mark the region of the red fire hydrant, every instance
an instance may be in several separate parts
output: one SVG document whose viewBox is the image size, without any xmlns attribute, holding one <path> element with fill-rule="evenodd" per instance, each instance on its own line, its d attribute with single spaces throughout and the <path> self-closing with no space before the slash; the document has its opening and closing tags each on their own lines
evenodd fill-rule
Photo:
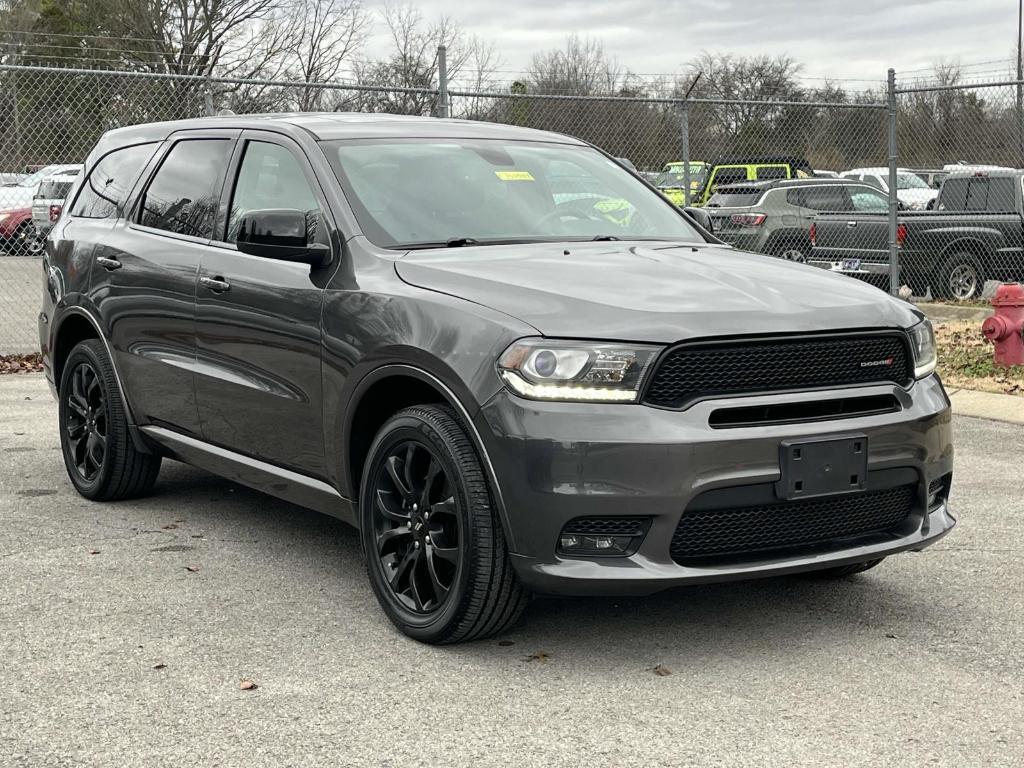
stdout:
<svg viewBox="0 0 1024 768">
<path fill-rule="evenodd" d="M 1002 366 L 1024 365 L 1024 285 L 1017 283 L 1000 285 L 991 301 L 996 313 L 985 320 L 982 326 L 982 334 L 994 344 L 994 359 L 996 364 Z"/>
</svg>

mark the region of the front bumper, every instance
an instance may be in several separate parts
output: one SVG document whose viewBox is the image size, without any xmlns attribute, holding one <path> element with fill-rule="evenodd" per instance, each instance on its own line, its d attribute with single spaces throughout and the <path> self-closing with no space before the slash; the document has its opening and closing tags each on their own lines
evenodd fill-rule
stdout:
<svg viewBox="0 0 1024 768">
<path fill-rule="evenodd" d="M 564 594 L 647 594 L 686 584 L 780 575 L 865 561 L 906 550 L 921 550 L 945 535 L 956 523 L 946 503 L 925 512 L 928 484 L 952 472 L 953 457 L 949 401 L 937 377 L 931 376 L 908 389 L 887 385 L 858 388 L 858 395 L 893 394 L 901 404 L 900 412 L 820 422 L 717 429 L 709 426 L 709 413 L 719 407 L 807 401 L 849 395 L 850 390 L 706 400 L 679 412 L 648 407 L 526 401 L 502 390 L 485 404 L 479 415 L 481 437 L 494 470 L 514 566 L 523 582 L 537 592 Z M 788 551 L 782 556 L 772 554 L 682 566 L 671 557 L 670 543 L 683 512 L 695 497 L 709 490 L 763 485 L 780 479 L 779 444 L 784 439 L 867 434 L 869 476 L 878 478 L 898 472 L 913 478 L 917 489 L 914 512 L 897 534 Z M 569 519 L 589 516 L 641 516 L 650 518 L 650 529 L 634 554 L 622 557 L 566 557 L 557 552 L 558 536 Z"/>
</svg>

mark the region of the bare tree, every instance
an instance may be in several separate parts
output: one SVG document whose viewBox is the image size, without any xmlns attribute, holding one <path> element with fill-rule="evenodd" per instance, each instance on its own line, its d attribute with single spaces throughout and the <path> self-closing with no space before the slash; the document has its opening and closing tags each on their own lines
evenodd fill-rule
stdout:
<svg viewBox="0 0 1024 768">
<path fill-rule="evenodd" d="M 567 38 L 564 48 L 534 54 L 527 72 L 526 79 L 528 89 L 531 93 L 578 95 L 608 95 L 614 93 L 622 83 L 623 71 L 616 61 L 607 57 L 600 41 L 589 38 L 581 38 L 574 34 Z"/>
<path fill-rule="evenodd" d="M 289 54 L 294 61 L 297 78 L 306 83 L 323 83 L 336 79 L 341 68 L 365 43 L 370 18 L 358 0 L 298 0 L 294 8 L 296 21 L 291 36 Z M 298 108 L 304 112 L 322 108 L 323 89 L 306 87 L 298 95 Z"/>
<path fill-rule="evenodd" d="M 436 86 L 438 66 L 436 53 L 438 46 L 445 45 L 449 51 L 447 61 L 449 77 L 454 78 L 461 72 L 470 55 L 458 25 L 445 15 L 430 23 L 426 22 L 420 12 L 412 6 L 390 6 L 384 7 L 383 18 L 391 37 L 392 51 L 387 59 L 362 64 L 355 69 L 361 84 L 392 88 L 418 89 L 406 91 L 394 90 L 365 95 L 358 104 L 363 110 L 406 114 L 430 114 L 436 110 Z"/>
</svg>

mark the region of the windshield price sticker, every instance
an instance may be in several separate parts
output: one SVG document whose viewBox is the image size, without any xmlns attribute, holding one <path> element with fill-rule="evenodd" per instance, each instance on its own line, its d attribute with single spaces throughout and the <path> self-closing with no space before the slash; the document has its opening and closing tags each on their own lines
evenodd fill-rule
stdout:
<svg viewBox="0 0 1024 768">
<path fill-rule="evenodd" d="M 534 177 L 527 171 L 495 171 L 495 175 L 500 179 L 504 181 L 535 181 Z"/>
</svg>

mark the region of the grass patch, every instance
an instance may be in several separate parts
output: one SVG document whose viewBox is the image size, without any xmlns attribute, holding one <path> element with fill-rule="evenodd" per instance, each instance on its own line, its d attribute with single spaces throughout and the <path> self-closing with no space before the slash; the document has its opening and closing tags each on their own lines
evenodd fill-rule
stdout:
<svg viewBox="0 0 1024 768">
<path fill-rule="evenodd" d="M 963 388 L 1024 396 L 1024 366 L 999 367 L 994 364 L 993 347 L 981 334 L 981 323 L 974 321 L 941 322 L 935 328 L 938 351 L 938 370 L 947 388 Z"/>
</svg>

